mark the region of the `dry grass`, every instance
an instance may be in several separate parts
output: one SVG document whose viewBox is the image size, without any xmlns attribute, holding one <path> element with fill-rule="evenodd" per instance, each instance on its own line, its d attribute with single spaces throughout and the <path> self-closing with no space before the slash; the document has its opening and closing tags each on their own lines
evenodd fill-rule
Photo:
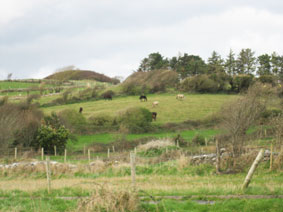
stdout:
<svg viewBox="0 0 283 212">
<path fill-rule="evenodd" d="M 174 146 L 174 142 L 173 144 L 172 140 L 166 139 L 162 140 L 154 140 L 142 145 L 140 145 L 136 148 L 140 151 L 147 151 L 151 149 L 159 149 L 168 147 L 173 146 Z"/>
<path fill-rule="evenodd" d="M 109 186 L 101 186 L 100 187 L 95 189 L 91 196 L 85 199 L 82 199 L 78 204 L 77 212 L 78 211 L 83 211 L 88 212 L 92 211 L 99 212 L 115 212 L 136 211 L 137 209 L 139 204 L 139 200 L 137 194 L 126 190 L 113 190 L 113 188 Z"/>
</svg>

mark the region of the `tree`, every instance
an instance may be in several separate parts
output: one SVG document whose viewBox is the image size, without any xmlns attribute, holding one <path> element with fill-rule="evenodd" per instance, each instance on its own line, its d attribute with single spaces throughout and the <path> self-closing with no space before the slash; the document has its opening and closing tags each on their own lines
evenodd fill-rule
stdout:
<svg viewBox="0 0 283 212">
<path fill-rule="evenodd" d="M 215 51 L 213 51 L 211 56 L 212 57 L 208 58 L 208 68 L 207 72 L 210 74 L 211 73 L 215 73 L 224 72 L 224 61 L 221 57 L 221 55 L 220 55 Z"/>
<path fill-rule="evenodd" d="M 232 50 L 231 48 L 230 51 L 225 62 L 225 70 L 227 74 L 232 75 L 232 76 L 236 74 L 237 70 L 236 65 L 235 55 L 233 51 Z"/>
<path fill-rule="evenodd" d="M 144 58 L 141 62 L 140 67 L 139 65 L 138 71 L 147 72 L 147 71 L 151 71 L 164 68 L 168 68 L 169 64 L 169 63 L 168 59 L 164 58 L 158 51 L 157 53 L 153 53 L 149 54 L 148 58 Z"/>
<path fill-rule="evenodd" d="M 262 113 L 266 108 L 266 106 L 269 101 L 270 97 L 272 97 L 273 91 L 270 86 L 263 85 L 258 83 L 253 86 L 249 88 L 246 95 L 230 103 L 223 108 L 221 112 L 222 116 L 222 123 L 223 127 L 226 131 L 231 139 L 230 142 L 231 142 L 233 158 L 237 158 L 242 152 L 243 145 L 245 144 L 246 138 L 246 133 L 249 128 L 256 122 Z"/>
<path fill-rule="evenodd" d="M 206 65 L 204 61 L 198 56 L 193 55 L 189 55 L 186 53 L 182 56 L 177 57 L 179 58 L 173 57 L 169 62 L 172 69 L 176 71 L 180 76 L 183 79 L 189 76 L 199 75 L 200 74 L 204 74 L 206 71 Z"/>
<path fill-rule="evenodd" d="M 258 67 L 257 74 L 261 76 L 262 75 L 270 75 L 271 73 L 271 58 L 268 54 L 265 54 L 258 56 L 257 60 L 259 65 Z"/>
<path fill-rule="evenodd" d="M 237 70 L 238 74 L 253 74 L 256 68 L 256 58 L 254 57 L 255 51 L 254 53 L 251 49 L 247 48 L 248 49 L 242 49 L 238 56 L 237 61 Z"/>
<path fill-rule="evenodd" d="M 283 56 L 279 56 L 276 52 L 273 52 L 271 56 L 271 61 L 270 59 L 271 65 L 271 72 L 276 75 L 277 75 L 281 78 L 283 78 Z"/>
</svg>

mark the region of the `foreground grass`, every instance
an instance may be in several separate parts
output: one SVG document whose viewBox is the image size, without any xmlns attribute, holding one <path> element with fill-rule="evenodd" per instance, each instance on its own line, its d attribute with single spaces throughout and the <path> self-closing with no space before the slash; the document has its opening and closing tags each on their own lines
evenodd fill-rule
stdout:
<svg viewBox="0 0 283 212">
<path fill-rule="evenodd" d="M 65 109 L 73 109 L 79 111 L 80 106 L 84 108 L 83 114 L 88 118 L 95 115 L 100 114 L 105 114 L 115 116 L 119 114 L 122 111 L 130 107 L 144 107 L 150 110 L 158 113 L 157 119 L 156 123 L 163 123 L 174 122 L 172 123 L 182 122 L 186 120 L 195 120 L 202 119 L 216 112 L 218 112 L 223 104 L 236 98 L 238 95 L 214 94 L 186 94 L 185 100 L 181 101 L 176 100 L 175 94 L 156 94 L 152 95 L 148 95 L 148 102 L 140 102 L 138 96 L 134 96 L 120 97 L 114 98 L 113 101 L 107 101 L 103 100 L 64 105 L 44 108 L 43 109 L 46 114 L 49 114 L 54 111 L 55 112 L 61 111 Z M 159 105 L 153 109 L 152 105 L 152 101 L 159 101 Z"/>
</svg>

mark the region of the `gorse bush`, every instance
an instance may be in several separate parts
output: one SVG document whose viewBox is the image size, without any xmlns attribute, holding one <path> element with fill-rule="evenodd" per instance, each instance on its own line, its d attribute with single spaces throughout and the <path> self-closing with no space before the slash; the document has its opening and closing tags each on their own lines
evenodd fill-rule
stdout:
<svg viewBox="0 0 283 212">
<path fill-rule="evenodd" d="M 134 108 L 130 108 L 123 112 L 122 112 L 118 118 L 118 122 L 120 125 L 120 130 L 132 133 L 137 133 L 148 132 L 151 128 L 152 115 L 150 111 L 148 109 L 140 107 L 132 107 Z"/>
</svg>

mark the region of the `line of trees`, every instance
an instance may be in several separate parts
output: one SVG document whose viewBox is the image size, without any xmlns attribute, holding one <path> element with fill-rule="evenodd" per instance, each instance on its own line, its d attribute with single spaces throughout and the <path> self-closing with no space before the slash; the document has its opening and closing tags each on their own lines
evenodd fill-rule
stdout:
<svg viewBox="0 0 283 212">
<path fill-rule="evenodd" d="M 279 55 L 275 52 L 270 55 L 268 54 L 263 54 L 256 57 L 255 52 L 248 48 L 246 49 L 242 49 L 237 56 L 234 51 L 230 50 L 229 54 L 224 58 L 214 50 L 211 55 L 206 62 L 200 56 L 185 54 L 170 58 L 166 58 L 158 52 L 149 54 L 148 57 L 144 58 L 141 62 L 138 68 L 137 72 L 147 72 L 159 69 L 170 69 L 176 71 L 179 75 L 182 80 L 188 77 L 202 74 L 225 73 L 230 76 L 240 75 L 242 74 L 258 76 L 269 75 L 280 76 L 278 77 L 283 78 L 283 56 Z"/>
</svg>

